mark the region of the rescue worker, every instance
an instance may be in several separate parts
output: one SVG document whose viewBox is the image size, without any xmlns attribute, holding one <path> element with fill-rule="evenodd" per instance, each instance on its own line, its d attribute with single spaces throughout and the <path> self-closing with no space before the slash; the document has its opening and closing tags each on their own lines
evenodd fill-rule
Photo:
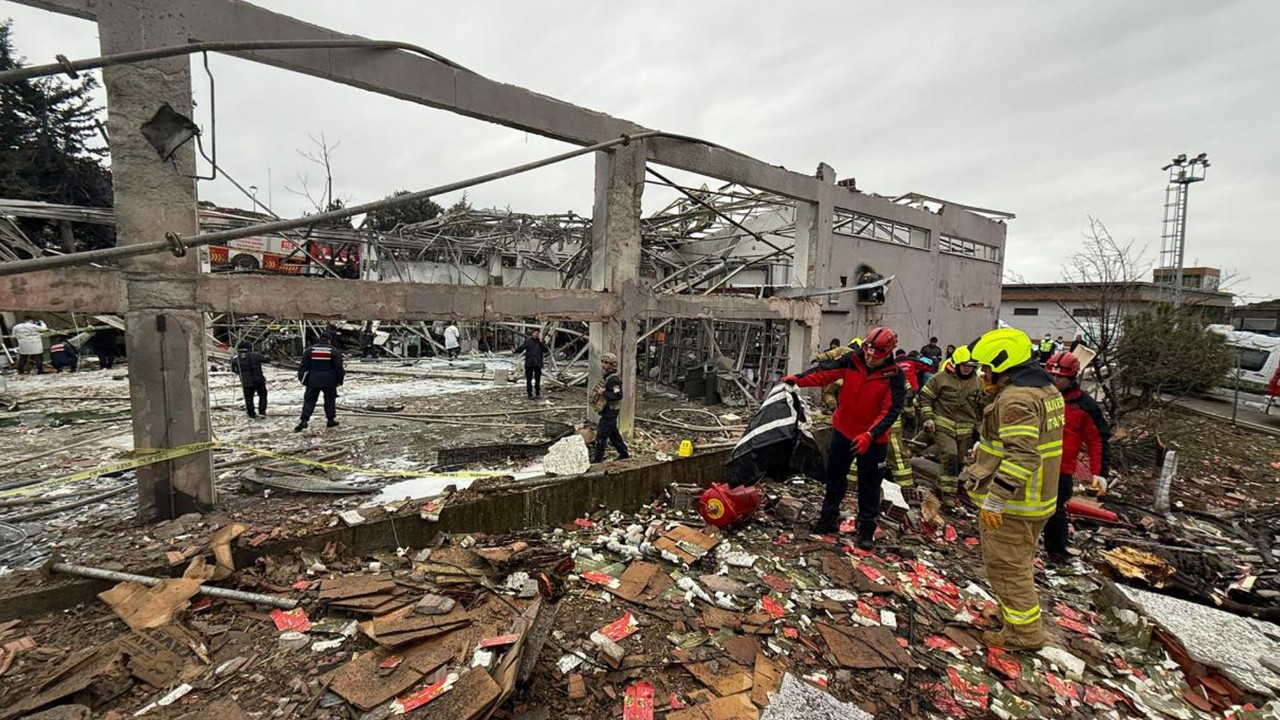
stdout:
<svg viewBox="0 0 1280 720">
<path fill-rule="evenodd" d="M 540 387 L 542 371 L 544 364 L 544 354 L 550 351 L 540 337 L 540 329 L 531 330 L 524 342 L 514 350 L 514 354 L 524 354 L 524 366 L 527 395 L 530 400 L 540 397 Z"/>
<path fill-rule="evenodd" d="M 1079 387 L 1080 362 L 1078 358 L 1068 352 L 1058 352 L 1049 359 L 1045 369 L 1065 399 L 1065 423 L 1063 437 L 1063 453 L 1060 471 L 1056 510 L 1046 525 L 1044 532 L 1045 548 L 1051 564 L 1062 564 L 1068 560 L 1068 518 L 1066 503 L 1072 498 L 1075 473 L 1081 448 L 1087 448 L 1089 465 L 1092 476 L 1092 489 L 1101 494 L 1107 490 L 1107 478 L 1110 474 L 1110 429 L 1097 402 Z"/>
<path fill-rule="evenodd" d="M 944 370 L 933 375 L 921 391 L 920 400 L 924 431 L 933 434 L 940 466 L 938 482 L 941 499 L 945 507 L 953 508 L 957 505 L 958 481 L 965 453 L 970 445 L 980 416 L 983 385 L 967 347 L 962 346 L 953 352 Z"/>
<path fill-rule="evenodd" d="M 298 379 L 305 387 L 302 411 L 299 424 L 294 428 L 294 432 L 300 432 L 306 429 L 320 394 L 324 395 L 324 410 L 329 428 L 339 425 L 336 419 L 336 408 L 337 388 L 344 384 L 345 376 L 341 352 L 334 341 L 334 332 L 327 331 L 321 335 L 321 340 L 305 348 L 298 370 Z"/>
<path fill-rule="evenodd" d="M 46 328 L 45 324 L 29 316 L 12 328 L 12 334 L 17 343 L 18 357 L 17 370 L 19 374 L 26 374 L 28 367 L 34 364 L 36 375 L 43 374 L 43 359 L 44 349 L 42 336 Z"/>
<path fill-rule="evenodd" d="M 891 429 L 901 413 L 905 395 L 905 385 L 901 369 L 892 361 L 897 342 L 896 332 L 888 328 L 876 327 L 866 335 L 860 347 L 835 360 L 822 363 L 795 376 L 786 376 L 781 381 L 803 387 L 824 386 L 837 380 L 843 380 L 839 401 L 832 419 L 833 430 L 828 453 L 825 479 L 826 487 L 821 512 L 812 530 L 819 535 L 838 531 L 840 506 L 847 491 L 849 470 L 856 458 L 858 503 L 857 526 L 858 546 L 863 549 L 871 549 L 879 518 L 881 499 L 881 482 Z"/>
<path fill-rule="evenodd" d="M 1038 346 L 1039 359 L 1042 364 L 1046 363 L 1056 349 L 1050 333 L 1046 333 Z"/>
<path fill-rule="evenodd" d="M 231 359 L 231 370 L 240 378 L 247 415 L 252 419 L 259 416 L 266 417 L 267 399 L 267 389 L 265 377 L 262 368 L 264 361 L 263 356 L 254 350 L 252 343 L 246 340 L 239 342 L 236 355 Z M 256 396 L 257 402 L 256 410 L 254 401 Z"/>
<path fill-rule="evenodd" d="M 91 343 L 98 358 L 100 369 L 108 370 L 113 368 L 117 354 L 118 331 L 111 327 L 97 329 L 92 338 Z"/>
<path fill-rule="evenodd" d="M 930 337 L 928 343 L 921 348 L 920 354 L 932 358 L 937 365 L 943 358 L 943 350 L 938 344 L 938 337 Z"/>
<path fill-rule="evenodd" d="M 611 444 L 618 453 L 620 460 L 629 458 L 629 452 L 618 428 L 617 422 L 623 396 L 622 378 L 617 374 L 618 361 L 617 356 L 612 353 L 605 353 L 600 359 L 602 372 L 601 377 L 593 389 L 590 400 L 593 408 L 599 414 L 599 418 L 592 456 L 590 460 L 593 464 L 603 462 L 606 445 Z"/>
<path fill-rule="evenodd" d="M 891 426 L 887 444 L 885 479 L 895 483 L 904 488 L 914 487 L 914 475 L 910 463 L 910 458 L 903 440 L 905 410 L 898 417 Z"/>
<path fill-rule="evenodd" d="M 1055 509 L 1065 416 L 1064 399 L 1042 367 L 1034 360 L 1032 342 L 1023 331 L 1003 327 L 986 333 L 968 347 L 973 360 L 982 367 L 984 389 L 994 397 L 984 412 L 977 462 L 965 470 L 965 485 L 979 512 L 979 530 L 987 578 L 999 603 L 1003 625 L 1001 630 L 983 632 L 983 638 L 988 647 L 1010 650 L 1037 650 L 1045 644 L 1045 635 L 1034 577 L 1034 559 L 1038 537 Z"/>
<path fill-rule="evenodd" d="M 49 349 L 51 364 L 57 373 L 61 373 L 65 368 L 71 373 L 77 372 L 79 353 L 75 346 L 64 336 L 59 335 L 54 337 Z"/>
<path fill-rule="evenodd" d="M 861 345 L 861 338 L 855 337 L 846 345 L 840 345 L 836 339 L 831 340 L 834 345 L 827 350 L 815 356 L 812 363 L 821 363 L 836 360 Z M 822 397 L 824 406 L 829 410 L 834 410 L 837 405 L 840 390 L 843 380 L 837 380 L 824 387 Z"/>
<path fill-rule="evenodd" d="M 444 331 L 444 345 L 447 352 L 447 356 L 450 362 L 459 356 L 461 350 L 460 341 L 460 331 L 455 322 L 451 321 Z"/>
</svg>

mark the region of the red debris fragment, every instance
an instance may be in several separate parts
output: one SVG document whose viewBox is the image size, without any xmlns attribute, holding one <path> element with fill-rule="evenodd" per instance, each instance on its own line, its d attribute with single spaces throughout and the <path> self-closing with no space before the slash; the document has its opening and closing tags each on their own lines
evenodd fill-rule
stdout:
<svg viewBox="0 0 1280 720">
<path fill-rule="evenodd" d="M 980 544 L 980 540 L 975 537 L 969 537 L 964 540 L 964 544 L 971 546 L 976 546 Z"/>
<path fill-rule="evenodd" d="M 774 539 L 773 544 L 779 546 L 785 545 L 790 542 L 791 538 L 788 534 L 782 532 L 778 537 Z"/>
<path fill-rule="evenodd" d="M 652 684 L 643 681 L 634 684 L 627 688 L 624 698 L 623 715 L 623 720 L 653 720 L 654 706 L 654 688 Z"/>
<path fill-rule="evenodd" d="M 639 627 L 631 612 L 627 612 L 620 618 L 607 625 L 600 630 L 601 634 L 613 641 L 617 642 L 635 633 Z"/>
<path fill-rule="evenodd" d="M 1057 615 L 1061 617 L 1065 617 L 1071 620 L 1078 621 L 1082 621 L 1082 616 L 1076 611 L 1063 603 L 1060 602 L 1055 604 L 1054 610 Z"/>
<path fill-rule="evenodd" d="M 775 601 L 770 596 L 766 595 L 761 600 L 761 605 L 764 610 L 774 618 L 780 618 L 784 616 L 785 612 L 784 608 Z"/>
<path fill-rule="evenodd" d="M 946 542 L 954 542 L 958 539 L 958 534 L 954 527 L 949 524 L 945 526 L 943 537 Z"/>
<path fill-rule="evenodd" d="M 487 649 L 493 647 L 499 647 L 513 644 L 520 639 L 520 634 L 505 634 L 481 640 L 478 644 L 479 649 Z"/>
<path fill-rule="evenodd" d="M 1100 704 L 1110 707 L 1114 707 L 1121 699 L 1117 694 L 1099 686 L 1089 685 L 1085 685 L 1085 704 L 1092 707 L 1096 707 Z"/>
<path fill-rule="evenodd" d="M 310 581 L 304 579 L 297 582 L 292 586 L 293 589 L 299 591 L 304 591 L 308 589 L 311 585 Z"/>
<path fill-rule="evenodd" d="M 582 578 L 590 583 L 602 585 L 612 588 L 616 588 L 621 583 L 618 579 L 606 573 L 595 571 L 589 571 L 582 574 Z"/>
<path fill-rule="evenodd" d="M 452 673 L 444 678 L 411 694 L 398 699 L 393 702 L 393 713 L 400 714 L 408 713 L 432 701 L 452 688 L 453 684 L 457 681 L 458 675 Z"/>
<path fill-rule="evenodd" d="M 1003 649 L 995 648 L 989 648 L 987 658 L 988 667 L 1009 680 L 1016 681 L 1022 677 L 1022 667 L 1016 658 Z"/>
<path fill-rule="evenodd" d="M 678 709 L 686 707 L 686 705 L 677 694 L 671 692 L 668 704 L 668 709 Z"/>
<path fill-rule="evenodd" d="M 579 518 L 574 520 L 574 525 L 584 528 L 590 528 L 595 526 L 594 522 L 586 518 Z"/>
<path fill-rule="evenodd" d="M 841 522 L 839 529 L 840 533 L 850 533 L 856 531 L 856 524 L 854 518 L 847 518 Z"/>
<path fill-rule="evenodd" d="M 959 646 L 949 639 L 941 635 L 932 635 L 926 638 L 925 643 L 926 648 L 954 654 L 959 654 L 962 652 Z"/>
<path fill-rule="evenodd" d="M 1096 636 L 1095 631 L 1090 627 L 1079 621 L 1064 617 L 1058 617 L 1056 623 L 1061 627 L 1071 630 L 1080 634 L 1091 636 Z"/>
<path fill-rule="evenodd" d="M 1059 697 L 1073 701 L 1079 701 L 1080 697 L 1075 683 L 1069 680 L 1063 680 L 1058 678 L 1051 673 L 1046 672 L 1045 676 L 1048 683 Z"/>
<path fill-rule="evenodd" d="M 195 602 L 193 602 L 189 608 L 191 612 L 200 612 L 209 609 L 212 605 L 212 598 L 206 596 Z"/>
<path fill-rule="evenodd" d="M 868 565 L 859 563 L 856 567 L 865 576 L 873 582 L 880 584 L 887 584 L 887 578 L 877 569 Z"/>
<path fill-rule="evenodd" d="M 799 634 L 797 629 L 793 627 L 783 627 L 782 629 L 784 634 L 787 638 L 794 639 L 798 638 Z"/>
<path fill-rule="evenodd" d="M 949 681 L 957 697 L 963 703 L 974 705 L 983 709 L 987 709 L 989 704 L 990 687 L 984 683 L 971 683 L 965 680 L 954 667 L 949 667 L 947 672 Z"/>
<path fill-rule="evenodd" d="M 391 655 L 381 661 L 377 667 L 381 670 L 391 670 L 399 666 L 403 661 L 403 657 L 399 655 Z"/>
<path fill-rule="evenodd" d="M 296 608 L 288 611 L 280 609 L 273 610 L 270 615 L 278 631 L 287 631 L 306 632 L 312 627 L 304 608 Z"/>
<path fill-rule="evenodd" d="M 774 590 L 780 593 L 785 593 L 790 591 L 790 584 L 785 580 L 769 574 L 765 574 L 760 578 L 764 583 Z"/>
</svg>

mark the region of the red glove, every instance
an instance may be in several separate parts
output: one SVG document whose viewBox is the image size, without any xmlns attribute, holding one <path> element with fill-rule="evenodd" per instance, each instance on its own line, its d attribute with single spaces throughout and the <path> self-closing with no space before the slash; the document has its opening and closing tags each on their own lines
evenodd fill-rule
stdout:
<svg viewBox="0 0 1280 720">
<path fill-rule="evenodd" d="M 788 375 L 781 378 L 780 382 L 793 386 L 797 385 L 798 379 L 795 375 Z"/>
<path fill-rule="evenodd" d="M 872 444 L 872 439 L 869 433 L 864 432 L 852 439 L 852 445 L 854 450 L 857 455 L 865 454 L 869 449 Z"/>
</svg>

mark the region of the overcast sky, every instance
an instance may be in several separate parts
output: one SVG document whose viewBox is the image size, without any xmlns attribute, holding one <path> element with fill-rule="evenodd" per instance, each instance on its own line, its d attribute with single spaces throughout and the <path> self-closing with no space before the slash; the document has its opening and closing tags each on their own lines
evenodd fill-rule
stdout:
<svg viewBox="0 0 1280 720">
<path fill-rule="evenodd" d="M 472 2 L 261 0 L 260 5 L 345 32 L 421 44 L 479 73 L 657 129 L 702 137 L 806 174 L 825 161 L 865 191 L 892 194 L 912 191 L 1018 214 L 1010 226 L 1006 271 L 1037 281 L 1055 281 L 1092 215 L 1104 221 L 1115 237 L 1146 247 L 1149 261 L 1158 257 L 1166 175 L 1160 168 L 1175 154 L 1209 153 L 1208 181 L 1192 187 L 1188 217 L 1187 265 L 1215 265 L 1240 276 L 1232 289 L 1255 300 L 1280 295 L 1280 254 L 1268 218 L 1280 194 L 1280 3 L 1275 0 L 1078 0 L 1068 3 L 993 2 L 720 2 Z M 232 58 L 216 57 L 218 162 L 286 216 L 309 208 L 286 188 L 300 189 L 299 173 L 317 188 L 323 176 L 296 153 L 321 134 L 339 144 L 334 153 L 336 195 L 359 203 L 400 189 L 421 189 L 552 154 L 565 146 L 535 136 Z M 592 162 L 586 159 L 474 189 L 472 203 L 530 212 L 591 211 Z M 14 18 L 17 48 L 32 64 L 99 54 L 95 25 L 0 0 L 0 15 Z M 233 187 L 202 182 L 201 197 L 225 205 L 248 206 Z M 207 85 L 197 72 L 197 122 L 208 127 Z"/>
</svg>

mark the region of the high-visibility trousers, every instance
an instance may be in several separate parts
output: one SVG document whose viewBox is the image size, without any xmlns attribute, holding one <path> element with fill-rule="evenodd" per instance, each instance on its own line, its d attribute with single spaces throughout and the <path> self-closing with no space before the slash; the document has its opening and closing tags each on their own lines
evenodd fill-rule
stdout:
<svg viewBox="0 0 1280 720">
<path fill-rule="evenodd" d="M 1030 644 L 1043 643 L 1045 638 L 1038 593 L 1034 581 L 1034 561 L 1038 540 L 1048 518 L 1032 519 L 1006 515 L 1002 526 L 995 530 L 989 530 L 979 524 L 981 544 L 987 578 L 999 603 L 1005 636 L 1019 642 Z"/>
<path fill-rule="evenodd" d="M 939 477 L 939 488 L 944 499 L 959 492 L 957 479 L 962 466 L 959 441 L 954 433 L 941 429 L 937 429 L 934 436 L 940 466 Z"/>
<path fill-rule="evenodd" d="M 900 416 L 892 427 L 889 435 L 888 444 L 887 462 L 889 479 L 903 487 L 914 487 L 913 473 L 902 437 L 903 433 L 903 422 Z"/>
</svg>

